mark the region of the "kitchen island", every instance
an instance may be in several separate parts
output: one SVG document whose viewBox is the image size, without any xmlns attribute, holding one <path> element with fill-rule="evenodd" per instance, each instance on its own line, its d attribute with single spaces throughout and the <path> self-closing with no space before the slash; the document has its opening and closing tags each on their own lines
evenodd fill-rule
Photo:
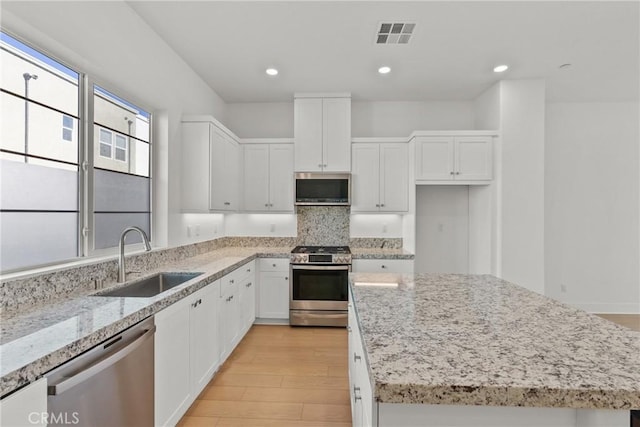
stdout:
<svg viewBox="0 0 640 427">
<path fill-rule="evenodd" d="M 350 319 L 350 374 L 354 425 L 403 426 L 593 426 L 610 427 L 630 425 L 630 409 L 640 409 L 640 334 L 490 275 L 421 274 L 351 274 L 350 279 L 351 290 Z"/>
</svg>

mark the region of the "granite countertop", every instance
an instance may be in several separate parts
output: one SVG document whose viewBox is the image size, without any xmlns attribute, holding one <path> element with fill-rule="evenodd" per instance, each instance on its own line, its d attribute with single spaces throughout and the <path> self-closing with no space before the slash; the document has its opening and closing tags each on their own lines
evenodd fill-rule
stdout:
<svg viewBox="0 0 640 427">
<path fill-rule="evenodd" d="M 640 409 L 640 333 L 631 330 L 489 275 L 420 274 L 412 275 L 357 273 L 349 276 L 376 401 L 383 403 L 404 403 L 613 409 Z"/>
<path fill-rule="evenodd" d="M 414 254 L 407 251 L 401 248 L 397 249 L 393 248 L 372 248 L 350 247 L 353 259 L 388 259 L 411 260 L 415 258 Z"/>
<path fill-rule="evenodd" d="M 157 269 L 145 272 L 144 277 L 163 271 L 196 271 L 204 274 L 151 298 L 100 297 L 91 295 L 97 291 L 88 292 L 63 302 L 45 306 L 25 314 L 2 314 L 0 321 L 2 328 L 0 339 L 0 397 L 5 395 L 22 386 L 34 381 L 50 370 L 92 347 L 207 285 L 257 257 L 290 257 L 291 247 L 226 247 L 180 261 L 168 263 Z"/>
<path fill-rule="evenodd" d="M 257 257 L 276 258 L 289 258 L 292 247 L 287 246 L 243 247 L 234 246 L 217 249 L 204 254 L 165 264 L 158 268 L 146 271 L 140 278 L 164 271 L 185 271 L 202 272 L 203 274 L 161 294 L 150 298 L 101 297 L 93 296 L 97 291 L 88 291 L 64 301 L 51 303 L 24 313 L 16 312 L 1 312 L 0 320 L 0 397 L 37 379 L 47 372 L 101 342 L 187 296 Z M 401 249 L 355 248 L 354 259 L 413 259 L 413 255 Z M 115 283 L 108 283 L 104 288 L 110 288 Z M 129 276 L 129 281 L 135 280 Z"/>
</svg>

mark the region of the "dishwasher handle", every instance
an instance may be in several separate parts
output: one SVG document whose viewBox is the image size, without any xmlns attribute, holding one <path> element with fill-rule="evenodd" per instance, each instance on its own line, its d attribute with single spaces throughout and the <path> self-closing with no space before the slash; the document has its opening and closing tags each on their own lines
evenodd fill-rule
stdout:
<svg viewBox="0 0 640 427">
<path fill-rule="evenodd" d="M 107 368 L 113 365 L 134 351 L 154 334 L 156 329 L 155 324 L 144 331 L 140 336 L 125 347 L 83 370 L 57 384 L 48 386 L 48 395 L 59 395 L 67 391 Z"/>
</svg>

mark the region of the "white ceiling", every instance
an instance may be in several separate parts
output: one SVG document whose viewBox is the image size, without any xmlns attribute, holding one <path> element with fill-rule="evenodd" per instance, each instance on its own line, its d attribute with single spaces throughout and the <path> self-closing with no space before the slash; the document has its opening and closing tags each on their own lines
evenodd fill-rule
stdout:
<svg viewBox="0 0 640 427">
<path fill-rule="evenodd" d="M 294 92 L 351 92 L 355 100 L 471 100 L 499 79 L 546 78 L 548 99 L 568 101 L 614 101 L 638 99 L 640 72 L 639 2 L 585 1 L 472 2 L 396 1 L 298 1 L 282 2 L 260 1 L 132 1 L 129 5 L 227 102 L 291 101 Z M 384 20 L 418 23 L 410 45 L 376 45 L 374 41 L 378 23 Z M 508 63 L 512 68 L 500 77 L 492 72 L 493 65 Z M 376 72 L 380 65 L 391 65 L 392 73 L 383 77 Z M 278 77 L 268 77 L 264 71 L 269 65 L 280 69 Z M 571 62 L 571 67 L 560 70 L 559 65 Z"/>
</svg>

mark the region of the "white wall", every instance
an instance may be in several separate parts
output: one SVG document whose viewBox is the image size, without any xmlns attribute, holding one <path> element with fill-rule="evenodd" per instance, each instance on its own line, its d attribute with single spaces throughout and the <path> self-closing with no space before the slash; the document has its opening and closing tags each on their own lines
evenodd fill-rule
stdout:
<svg viewBox="0 0 640 427">
<path fill-rule="evenodd" d="M 252 214 L 227 214 L 225 220 L 225 234 L 228 236 L 257 236 L 280 237 L 295 237 L 297 234 L 297 218 L 295 214 L 267 214 L 254 213 Z"/>
<path fill-rule="evenodd" d="M 32 43 L 60 61 L 97 79 L 100 85 L 159 115 L 154 124 L 155 139 L 154 144 L 154 246 L 174 245 L 181 241 L 184 221 L 180 212 L 180 121 L 183 114 L 211 114 L 221 121 L 225 121 L 225 103 L 125 2 L 78 2 L 53 1 L 49 2 L 2 2 L 2 24 L 4 29 Z"/>
<path fill-rule="evenodd" d="M 277 138 L 282 137 L 289 138 L 293 138 L 294 134 L 294 115 L 293 102 L 275 102 L 273 103 L 231 103 L 227 104 L 226 117 L 226 126 L 241 138 Z"/>
<path fill-rule="evenodd" d="M 502 259 L 502 277 L 539 293 L 544 293 L 544 212 L 545 84 L 544 80 L 501 81 L 500 96 L 500 115 L 502 154 L 501 165 L 501 213 L 502 237 L 501 241 Z"/>
<path fill-rule="evenodd" d="M 369 102 L 353 101 L 352 106 L 352 137 L 388 137 L 405 136 L 416 130 L 460 130 L 473 129 L 473 121 L 474 111 L 472 102 L 440 102 L 436 101 L 430 102 Z"/>
<path fill-rule="evenodd" d="M 416 130 L 465 130 L 474 128 L 474 103 L 465 101 L 455 102 L 376 102 L 352 101 L 352 137 L 399 137 L 407 136 Z M 228 104 L 226 122 L 229 128 L 239 136 L 245 138 L 276 137 L 293 137 L 293 102 L 289 103 L 238 103 Z"/>
<path fill-rule="evenodd" d="M 546 115 L 545 175 L 545 234 L 546 294 L 584 309 L 597 312 L 640 312 L 639 188 L 640 184 L 639 143 L 640 139 L 638 103 L 548 103 Z M 566 292 L 562 292 L 561 285 L 566 286 Z"/>
</svg>

